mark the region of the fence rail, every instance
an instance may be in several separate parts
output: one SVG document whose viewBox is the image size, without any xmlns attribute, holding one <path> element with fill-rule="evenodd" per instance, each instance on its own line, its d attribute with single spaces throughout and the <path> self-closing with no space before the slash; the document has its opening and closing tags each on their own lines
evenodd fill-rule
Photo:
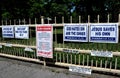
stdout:
<svg viewBox="0 0 120 78">
<path fill-rule="evenodd" d="M 86 42 L 88 43 L 81 42 L 75 43 L 77 42 L 67 42 L 63 41 L 63 28 L 64 24 L 67 24 L 63 21 L 65 20 L 63 16 L 62 18 L 62 22 L 61 23 L 57 23 L 57 20 L 55 16 L 54 21 L 54 23 L 52 23 L 53 27 L 53 49 L 54 47 L 53 59 L 49 59 L 40 57 L 39 58 L 36 54 L 36 33 L 35 29 L 36 25 L 39 25 L 36 18 L 34 21 L 34 24 L 32 24 L 31 19 L 27 20 L 29 21 L 27 24 L 25 18 L 21 23 L 21 19 L 20 21 L 19 19 L 17 23 L 15 19 L 12 23 L 11 19 L 8 23 L 8 21 L 2 21 L 2 25 L 0 27 L 0 32 L 3 32 L 2 31 L 1 27 L 5 25 L 14 25 L 12 26 L 21 25 L 28 25 L 29 27 L 30 39 L 24 39 L 26 40 L 20 39 L 14 39 L 16 38 L 10 39 L 2 38 L 2 33 L 0 35 L 0 45 L 2 45 L 2 48 L 0 48 L 0 56 L 3 56 L 13 58 L 30 61 L 41 63 L 44 63 L 42 64 L 46 65 L 46 63 L 54 64 L 56 65 L 68 67 L 72 65 L 84 67 L 89 67 L 94 71 L 100 71 L 114 73 L 119 73 L 120 75 L 120 51 L 119 46 L 120 48 L 120 42 L 116 44 L 110 43 L 96 43 Z M 113 52 L 113 56 L 112 58 L 108 57 L 98 57 L 92 56 L 90 55 L 92 50 L 95 50 L 111 51 Z M 79 52 L 75 53 L 72 53 L 64 52 L 64 48 L 65 49 L 77 50 Z M 44 22 L 44 18 L 42 17 L 39 22 L 42 24 L 47 24 L 45 23 Z M 79 16 L 79 22 L 73 24 L 80 24 L 81 22 L 81 16 Z M 25 51 L 25 48 L 30 48 L 34 51 Z M 98 14 L 97 18 L 97 22 L 94 23 L 100 23 L 99 16 Z M 88 16 L 87 23 L 90 24 L 90 16 Z M 119 18 L 118 21 L 120 27 L 120 14 L 118 15 Z M 109 14 L 108 16 L 107 23 L 109 23 L 110 19 Z M 73 25 L 72 17 L 71 15 L 70 19 L 70 23 L 72 23 Z M 48 20 L 47 22 L 49 25 L 50 21 L 50 20 Z M 5 46 L 9 44 L 10 46 Z"/>
</svg>

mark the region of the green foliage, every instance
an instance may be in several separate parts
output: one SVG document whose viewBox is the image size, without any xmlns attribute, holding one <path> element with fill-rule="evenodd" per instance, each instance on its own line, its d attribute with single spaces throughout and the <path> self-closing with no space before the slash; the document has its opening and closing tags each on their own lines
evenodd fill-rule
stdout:
<svg viewBox="0 0 120 78">
<path fill-rule="evenodd" d="M 118 15 L 120 12 L 120 0 L 1 0 L 0 7 L 1 5 L 0 12 L 1 10 L 0 17 L 1 15 L 0 19 L 2 18 L 4 19 L 9 18 L 13 19 L 18 18 L 36 18 L 34 17 L 40 18 L 40 16 L 42 16 L 54 18 L 54 16 L 58 17 L 65 16 L 66 19 L 69 19 L 69 16 L 73 16 L 74 17 L 73 21 L 76 22 L 78 22 L 78 16 L 80 15 L 84 16 L 82 17 L 83 22 L 86 22 L 86 19 L 87 15 L 91 15 L 91 22 L 95 20 L 96 18 L 95 16 L 99 14 L 100 16 L 101 14 L 100 20 L 105 22 L 106 18 L 105 18 L 108 13 L 111 15 L 111 21 L 117 21 L 118 19 Z M 64 20 L 67 22 L 70 20 Z M 60 22 L 60 20 L 57 21 Z"/>
</svg>

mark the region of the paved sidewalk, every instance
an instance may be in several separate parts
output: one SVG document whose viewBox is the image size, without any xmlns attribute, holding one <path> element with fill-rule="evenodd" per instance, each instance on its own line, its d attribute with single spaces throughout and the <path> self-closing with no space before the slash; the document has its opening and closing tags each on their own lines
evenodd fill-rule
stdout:
<svg viewBox="0 0 120 78">
<path fill-rule="evenodd" d="M 47 67 L 49 66 L 44 67 L 43 65 L 31 63 L 21 61 L 9 59 L 8 58 L 4 58 L 0 57 L 0 78 L 120 78 L 120 77 L 114 76 L 112 76 L 99 74 L 92 73 L 94 74 L 90 75 L 77 74 L 69 72 L 68 69 L 59 68 L 53 67 Z"/>
</svg>

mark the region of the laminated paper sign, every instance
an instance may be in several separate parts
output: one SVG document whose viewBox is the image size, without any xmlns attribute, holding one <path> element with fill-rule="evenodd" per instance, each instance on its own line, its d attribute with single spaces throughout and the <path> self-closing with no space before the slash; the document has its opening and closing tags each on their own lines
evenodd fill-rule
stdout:
<svg viewBox="0 0 120 78">
<path fill-rule="evenodd" d="M 118 23 L 101 23 L 97 24 L 90 24 L 90 25 L 89 29 L 90 27 L 89 32 L 89 40 L 90 42 L 94 42 L 107 43 L 118 43 Z"/>
<path fill-rule="evenodd" d="M 95 56 L 104 57 L 113 57 L 113 52 L 107 51 L 96 51 L 92 50 L 91 52 L 91 56 Z"/>
<path fill-rule="evenodd" d="M 63 34 L 64 41 L 68 41 L 77 42 L 88 42 L 88 24 L 66 24 L 65 23 L 64 28 L 63 32 L 64 30 L 64 36 Z"/>
<path fill-rule="evenodd" d="M 14 26 L 2 26 L 2 37 L 5 38 L 14 38 Z"/>
<path fill-rule="evenodd" d="M 47 58 L 53 58 L 53 44 L 52 46 L 53 42 L 53 26 L 51 25 L 37 25 L 36 28 L 36 37 L 37 51 L 37 56 L 39 56 Z"/>
<path fill-rule="evenodd" d="M 78 73 L 87 74 L 91 75 L 92 70 L 93 69 L 84 67 L 74 66 L 69 66 L 69 71 Z"/>
<path fill-rule="evenodd" d="M 15 38 L 24 39 L 29 39 L 29 27 L 26 25 L 18 25 L 20 26 L 15 26 Z"/>
</svg>

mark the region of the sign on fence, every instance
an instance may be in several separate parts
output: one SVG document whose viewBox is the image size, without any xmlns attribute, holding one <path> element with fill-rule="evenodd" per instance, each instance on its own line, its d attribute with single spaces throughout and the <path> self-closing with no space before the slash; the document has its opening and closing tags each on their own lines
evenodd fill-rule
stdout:
<svg viewBox="0 0 120 78">
<path fill-rule="evenodd" d="M 2 45 L 0 45 L 0 48 L 2 48 Z"/>
<path fill-rule="evenodd" d="M 29 47 L 25 47 L 24 51 L 26 51 L 33 52 L 34 50 L 33 49 Z"/>
<path fill-rule="evenodd" d="M 91 68 L 88 68 L 76 66 L 69 66 L 69 71 L 74 72 L 85 74 L 91 74 L 92 70 Z"/>
<path fill-rule="evenodd" d="M 24 39 L 29 39 L 29 27 L 26 25 L 18 25 L 20 26 L 15 26 L 15 38 Z"/>
<path fill-rule="evenodd" d="M 69 49 L 65 48 L 64 47 L 63 52 L 74 53 L 78 54 L 80 52 L 76 49 Z"/>
<path fill-rule="evenodd" d="M 2 37 L 5 38 L 14 38 L 14 26 L 2 26 Z"/>
<path fill-rule="evenodd" d="M 3 46 L 10 47 L 12 47 L 12 44 L 11 43 L 7 43 Z"/>
<path fill-rule="evenodd" d="M 113 57 L 113 53 L 109 51 L 91 51 L 91 56 L 95 56 L 106 57 Z"/>
<path fill-rule="evenodd" d="M 65 24 L 64 27 L 64 37 L 63 35 L 64 41 L 68 41 L 81 42 L 87 42 L 88 40 L 88 24 Z"/>
<path fill-rule="evenodd" d="M 106 23 L 102 24 L 104 23 L 100 23 L 98 24 L 90 24 L 89 35 L 89 41 L 91 42 L 95 42 L 108 43 L 118 43 L 118 24 L 116 23 Z"/>
<path fill-rule="evenodd" d="M 36 39 L 37 43 L 36 41 L 37 47 L 37 56 L 40 56 L 48 58 L 53 58 L 53 44 L 52 46 L 53 42 L 53 26 L 51 25 L 37 25 L 36 28 Z"/>
</svg>

